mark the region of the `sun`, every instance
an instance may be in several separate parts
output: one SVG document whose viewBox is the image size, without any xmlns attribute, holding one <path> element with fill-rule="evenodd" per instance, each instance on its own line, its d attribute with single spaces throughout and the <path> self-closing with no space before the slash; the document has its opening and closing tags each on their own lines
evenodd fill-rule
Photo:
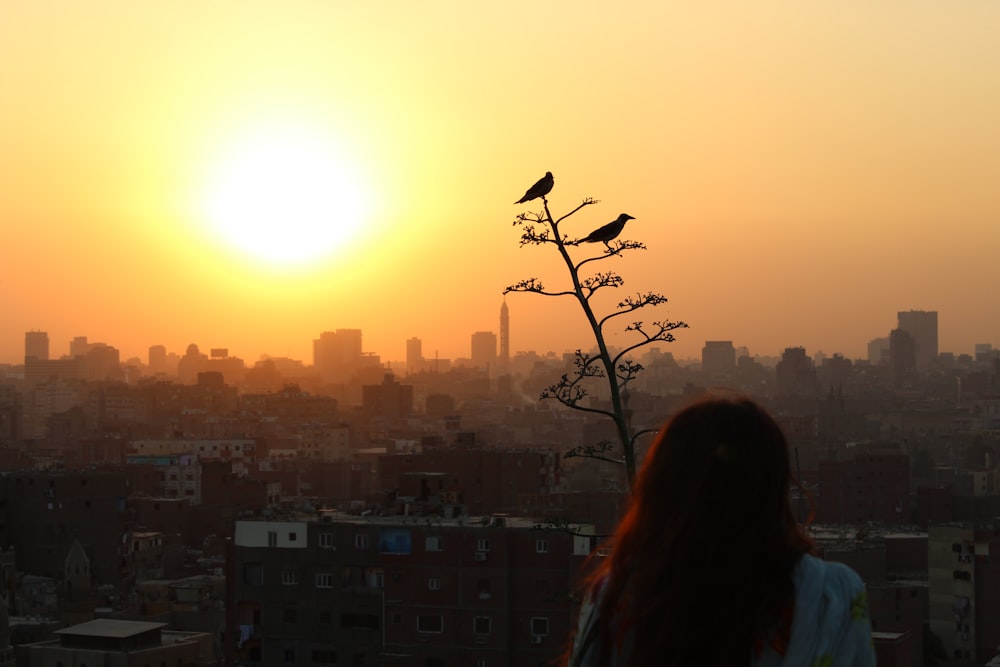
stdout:
<svg viewBox="0 0 1000 667">
<path fill-rule="evenodd" d="M 342 249 L 364 229 L 368 214 L 368 197 L 357 171 L 344 159 L 344 153 L 327 134 L 316 128 L 295 126 L 255 128 L 234 139 L 220 154 L 208 176 L 201 207 L 203 218 L 221 242 L 254 259 L 275 265 L 294 266 L 318 262 Z"/>
</svg>

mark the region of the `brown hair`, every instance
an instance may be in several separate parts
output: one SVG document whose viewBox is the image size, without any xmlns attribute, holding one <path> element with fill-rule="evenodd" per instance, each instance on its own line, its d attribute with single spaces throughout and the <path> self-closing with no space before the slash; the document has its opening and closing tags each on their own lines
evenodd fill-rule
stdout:
<svg viewBox="0 0 1000 667">
<path fill-rule="evenodd" d="M 792 574 L 797 561 L 813 547 L 795 521 L 789 494 L 791 479 L 788 444 L 778 424 L 764 409 L 746 397 L 708 395 L 675 414 L 660 431 L 645 457 L 627 512 L 611 540 L 612 550 L 589 580 L 590 593 L 598 603 L 594 628 L 604 664 L 627 633 L 629 648 L 620 665 L 743 665 L 751 662 L 755 647 L 761 648 L 794 600 Z"/>
</svg>

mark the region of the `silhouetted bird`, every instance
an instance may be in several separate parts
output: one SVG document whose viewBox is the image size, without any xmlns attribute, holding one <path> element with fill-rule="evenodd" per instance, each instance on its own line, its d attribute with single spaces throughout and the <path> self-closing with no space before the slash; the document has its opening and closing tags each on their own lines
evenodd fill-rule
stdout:
<svg viewBox="0 0 1000 667">
<path fill-rule="evenodd" d="M 550 192 L 554 184 L 554 179 L 551 172 L 546 172 L 544 176 L 540 179 L 526 191 L 522 198 L 513 203 L 520 204 L 537 198 L 542 197 Z"/>
<path fill-rule="evenodd" d="M 602 242 L 606 244 L 610 241 L 614 239 L 620 234 L 628 220 L 634 219 L 634 217 L 624 213 L 621 213 L 616 220 L 604 225 L 590 233 L 587 237 L 581 239 L 581 242 L 587 242 L 591 243 Z"/>
</svg>

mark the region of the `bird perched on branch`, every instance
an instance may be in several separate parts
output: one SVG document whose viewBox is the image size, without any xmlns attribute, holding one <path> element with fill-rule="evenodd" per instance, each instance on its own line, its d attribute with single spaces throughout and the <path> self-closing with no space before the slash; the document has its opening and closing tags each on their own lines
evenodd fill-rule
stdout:
<svg viewBox="0 0 1000 667">
<path fill-rule="evenodd" d="M 627 221 L 636 218 L 622 212 L 615 221 L 613 221 L 600 227 L 581 240 L 581 242 L 595 243 L 600 242 L 607 244 L 621 233 Z"/>
<path fill-rule="evenodd" d="M 551 172 L 546 172 L 544 176 L 540 179 L 526 191 L 522 198 L 513 203 L 520 204 L 546 195 L 552 190 L 554 183 L 554 179 Z"/>
</svg>

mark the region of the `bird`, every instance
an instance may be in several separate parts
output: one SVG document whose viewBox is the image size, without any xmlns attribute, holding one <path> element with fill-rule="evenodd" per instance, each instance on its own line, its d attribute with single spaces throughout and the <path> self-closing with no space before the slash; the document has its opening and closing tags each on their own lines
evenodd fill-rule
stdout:
<svg viewBox="0 0 1000 667">
<path fill-rule="evenodd" d="M 614 239 L 620 234 L 628 220 L 635 219 L 634 217 L 623 212 L 613 221 L 604 225 L 593 231 L 580 241 L 591 243 L 602 242 L 606 244 L 610 241 Z"/>
<path fill-rule="evenodd" d="M 546 172 L 544 176 L 540 179 L 526 191 L 522 198 L 513 203 L 521 204 L 546 195 L 552 190 L 554 183 L 554 179 L 551 172 Z"/>
</svg>

